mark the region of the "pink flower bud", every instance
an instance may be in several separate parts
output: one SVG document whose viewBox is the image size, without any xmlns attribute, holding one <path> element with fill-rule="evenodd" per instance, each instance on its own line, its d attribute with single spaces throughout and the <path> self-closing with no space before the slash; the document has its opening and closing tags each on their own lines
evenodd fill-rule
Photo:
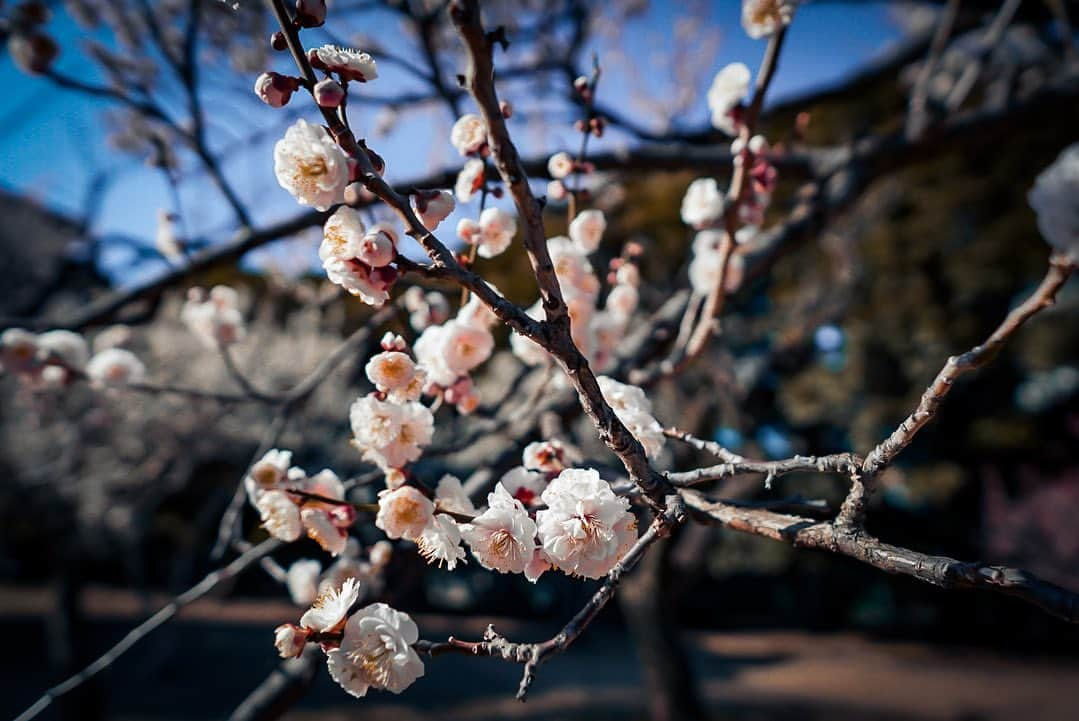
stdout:
<svg viewBox="0 0 1079 721">
<path fill-rule="evenodd" d="M 500 111 L 503 117 L 507 119 L 511 118 L 513 114 L 513 108 L 510 102 L 505 100 L 500 101 Z"/>
<path fill-rule="evenodd" d="M 325 78 L 317 83 L 314 87 L 313 92 L 314 98 L 316 102 L 320 107 L 329 108 L 335 108 L 341 105 L 346 95 L 344 88 L 334 80 L 330 78 Z"/>
<path fill-rule="evenodd" d="M 309 28 L 318 27 L 324 24 L 327 12 L 327 8 L 325 0 L 296 0 L 296 20 L 301 27 Z"/>
<path fill-rule="evenodd" d="M 288 48 L 287 39 L 282 31 L 276 31 L 271 35 L 270 44 L 274 51 L 281 52 Z"/>
<path fill-rule="evenodd" d="M 308 639 L 309 631 L 293 624 L 284 624 L 275 628 L 275 646 L 281 658 L 292 658 L 297 657 L 302 653 Z"/>
<path fill-rule="evenodd" d="M 388 265 L 395 258 L 395 249 L 392 240 L 384 233 L 376 231 L 367 233 L 361 241 L 359 258 L 374 268 L 378 268 Z"/>
<path fill-rule="evenodd" d="M 288 103 L 292 94 L 300 86 L 297 78 L 283 75 L 273 72 L 267 72 L 259 75 L 255 82 L 254 87 L 255 94 L 264 102 L 272 107 L 281 107 Z"/>
</svg>

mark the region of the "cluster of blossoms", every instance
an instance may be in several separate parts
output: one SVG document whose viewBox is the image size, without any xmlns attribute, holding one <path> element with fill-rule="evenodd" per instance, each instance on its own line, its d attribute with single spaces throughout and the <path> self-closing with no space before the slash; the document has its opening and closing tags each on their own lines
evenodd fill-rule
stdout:
<svg viewBox="0 0 1079 721">
<path fill-rule="evenodd" d="M 263 527 L 274 537 L 287 542 L 295 541 L 304 533 L 334 557 L 346 551 L 349 528 L 355 519 L 355 509 L 344 500 L 344 485 L 333 471 L 325 469 L 310 477 L 302 468 L 291 466 L 291 451 L 272 449 L 251 467 L 243 481 L 249 500 L 259 512 Z"/>
<path fill-rule="evenodd" d="M 427 383 L 428 371 L 417 364 L 407 352 L 407 347 L 402 337 L 387 333 L 382 342 L 383 351 L 370 359 L 365 369 L 367 376 L 375 387 L 375 391 L 354 401 L 350 409 L 350 420 L 354 438 L 352 442 L 365 458 L 396 478 L 402 468 L 420 457 L 423 447 L 430 443 L 433 433 L 434 421 L 432 411 L 419 400 Z"/>
<path fill-rule="evenodd" d="M 483 258 L 492 258 L 501 254 L 510 246 L 517 230 L 517 221 L 513 215 L 497 207 L 490 207 L 482 211 L 478 221 L 467 218 L 460 220 L 456 229 L 458 237 L 467 244 L 476 247 L 477 254 Z"/>
<path fill-rule="evenodd" d="M 564 452 L 556 442 L 530 444 L 523 455 L 525 464 L 509 470 L 488 495 L 486 508 L 476 509 L 457 478 L 446 475 L 437 486 L 433 501 L 417 488 L 405 485 L 381 492 L 376 525 L 390 537 L 414 541 L 426 560 L 452 570 L 465 558 L 464 543 L 481 567 L 501 573 L 520 573 L 534 583 L 548 569 L 556 568 L 570 575 L 597 578 L 606 575 L 636 539 L 636 521 L 625 498 L 619 497 L 595 470 L 564 468 Z"/>
<path fill-rule="evenodd" d="M 383 603 L 373 603 L 349 614 L 360 598 L 360 586 L 354 578 L 348 578 L 338 587 L 324 591 L 301 617 L 298 625 L 284 624 L 275 629 L 275 645 L 283 658 L 299 657 L 308 642 L 319 643 L 326 655 L 330 675 L 351 695 L 362 698 L 371 688 L 400 693 L 424 674 L 423 663 L 412 647 L 419 639 L 418 628 L 409 616 Z"/>
<path fill-rule="evenodd" d="M 17 376 L 31 389 L 62 388 L 77 378 L 86 378 L 98 386 L 120 386 L 141 381 L 145 375 L 145 366 L 134 354 L 123 348 L 103 347 L 91 356 L 88 344 L 81 335 L 67 330 L 55 330 L 37 334 L 18 328 L 9 328 L 0 335 L 0 371 Z"/>
<path fill-rule="evenodd" d="M 642 389 L 636 386 L 621 383 L 607 376 L 601 376 L 597 379 L 604 398 L 620 420 L 641 443 L 649 457 L 655 458 L 661 453 L 665 443 L 663 428 L 654 417 L 651 403 Z"/>
<path fill-rule="evenodd" d="M 1029 203 L 1036 212 L 1038 227 L 1047 242 L 1069 257 L 1075 262 L 1079 262 L 1079 143 L 1074 143 L 1063 150 L 1054 162 L 1040 174 L 1028 195 Z"/>
<path fill-rule="evenodd" d="M 379 223 L 367 229 L 357 210 L 347 206 L 341 206 L 326 221 L 323 231 L 323 240 L 319 248 L 319 256 L 329 279 L 366 303 L 375 306 L 380 306 L 388 299 L 390 290 L 398 277 L 398 271 L 392 264 L 397 255 L 398 235 L 389 224 Z"/>
<path fill-rule="evenodd" d="M 232 345 L 243 340 L 246 335 L 246 329 L 243 315 L 239 309 L 239 294 L 229 286 L 219 285 L 212 288 L 208 293 L 202 288 L 191 288 L 181 311 L 181 319 L 194 334 L 209 348 Z"/>
</svg>

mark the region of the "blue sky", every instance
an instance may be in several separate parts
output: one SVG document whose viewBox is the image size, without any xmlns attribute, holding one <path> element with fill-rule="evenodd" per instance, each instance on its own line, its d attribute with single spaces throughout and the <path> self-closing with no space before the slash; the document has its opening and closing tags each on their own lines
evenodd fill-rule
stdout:
<svg viewBox="0 0 1079 721">
<path fill-rule="evenodd" d="M 0 61 L 0 75 L 7 94 L 0 114 L 0 185 L 28 194 L 61 211 L 78 212 L 95 172 L 107 167 L 120 172 L 107 193 L 94 231 L 153 239 L 157 209 L 173 207 L 162 175 L 110 149 L 103 115 L 110 103 L 51 88 L 44 81 L 22 75 L 5 55 Z M 901 36 L 884 3 L 811 3 L 801 8 L 791 30 L 770 99 L 777 100 L 834 82 L 885 50 Z M 220 98 L 234 120 L 215 129 L 218 147 L 232 146 L 225 172 L 251 207 L 257 224 L 288 217 L 298 212 L 294 201 L 276 185 L 272 172 L 272 140 L 234 148 L 246 129 L 272 126 L 281 119 L 251 97 Z M 668 49 L 682 3 L 653 2 L 648 12 L 622 29 L 622 52 L 616 61 L 599 56 L 606 69 L 600 95 L 605 103 L 625 109 L 632 82 L 638 91 L 670 89 L 670 75 L 650 71 L 649 58 Z M 410 115 L 400 122 L 392 134 L 371 143 L 390 162 L 390 180 L 405 181 L 458 162 L 446 139 L 451 119 L 443 107 Z M 765 45 L 746 36 L 739 25 L 740 2 L 728 0 L 711 5 L 709 31 L 718 34 L 718 49 L 714 58 L 690 58 L 699 63 L 702 92 L 714 71 L 737 59 L 756 69 Z M 232 220 L 215 190 L 196 174 L 182 185 L 183 220 L 194 236 L 225 237 Z M 518 141 L 527 156 L 576 147 L 576 133 L 567 125 L 541 134 L 520 132 Z M 410 80 L 401 71 L 382 63 L 379 80 L 371 84 L 371 91 L 390 95 Z M 77 43 L 85 33 L 60 13 L 52 22 L 49 30 L 65 44 Z M 376 16 L 369 31 L 384 40 L 400 33 L 394 20 Z M 88 73 L 74 52 L 61 56 L 58 68 L 71 74 Z M 133 271 L 128 267 L 121 282 L 164 269 L 155 263 Z M 707 114 L 702 106 L 684 120 L 691 125 L 703 124 Z M 614 132 L 602 142 L 610 147 L 630 141 Z M 371 126 L 372 118 L 352 116 L 358 131 Z M 219 99 L 213 95 L 204 100 L 209 107 Z"/>
</svg>

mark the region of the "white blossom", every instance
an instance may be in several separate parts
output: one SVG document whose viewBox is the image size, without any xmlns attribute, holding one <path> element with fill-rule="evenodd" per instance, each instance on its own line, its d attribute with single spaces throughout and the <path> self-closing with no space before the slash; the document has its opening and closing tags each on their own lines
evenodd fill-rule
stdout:
<svg viewBox="0 0 1079 721">
<path fill-rule="evenodd" d="M 31 370 L 38 365 L 38 340 L 35 334 L 20 328 L 11 328 L 0 333 L 0 365 L 7 373 L 23 373 Z"/>
<path fill-rule="evenodd" d="M 426 191 L 412 195 L 412 204 L 422 224 L 430 231 L 434 231 L 442 221 L 452 213 L 455 207 L 454 195 L 449 190 L 437 190 L 435 191 Z"/>
<path fill-rule="evenodd" d="M 743 0 L 742 25 L 746 32 L 751 38 L 759 39 L 773 35 L 780 29 L 790 24 L 795 9 L 798 4 L 797 0 Z"/>
<path fill-rule="evenodd" d="M 447 473 L 440 480 L 436 488 L 435 495 L 437 509 L 441 511 L 457 513 L 465 515 L 475 515 L 475 507 L 458 478 Z"/>
<path fill-rule="evenodd" d="M 403 538 L 416 541 L 430 523 L 435 511 L 435 504 L 414 486 L 403 486 L 395 490 L 385 490 L 379 493 L 378 508 L 375 525 L 386 533 L 390 539 Z"/>
<path fill-rule="evenodd" d="M 301 118 L 286 131 L 285 137 L 276 143 L 274 150 L 275 173 L 281 186 L 290 192 L 300 204 L 313 206 L 320 210 L 326 210 L 332 205 L 343 202 L 344 190 L 349 181 L 349 171 L 347 157 L 322 126 L 310 124 Z"/>
<path fill-rule="evenodd" d="M 466 323 L 455 319 L 446 323 L 438 337 L 440 341 L 437 348 L 439 356 L 446 369 L 456 377 L 466 374 L 487 360 L 494 349 L 494 339 L 490 331 L 480 325 Z"/>
<path fill-rule="evenodd" d="M 309 606 L 316 600 L 319 594 L 319 580 L 322 570 L 321 562 L 314 559 L 301 559 L 291 564 L 287 570 L 285 579 L 286 587 L 293 603 L 302 606 Z"/>
<path fill-rule="evenodd" d="M 309 59 L 316 68 L 338 73 L 342 79 L 366 82 L 378 78 L 376 62 L 368 53 L 327 44 L 307 51 Z"/>
<path fill-rule="evenodd" d="M 595 209 L 588 209 L 579 213 L 569 225 L 569 237 L 587 254 L 591 254 L 597 250 L 607 226 L 606 218 L 601 210 Z"/>
<path fill-rule="evenodd" d="M 279 490 L 285 487 L 288 480 L 288 473 L 292 457 L 291 451 L 276 449 L 271 449 L 264 454 L 262 458 L 253 464 L 244 479 L 244 484 L 249 500 L 254 504 L 260 494 L 265 491 L 272 490 Z"/>
<path fill-rule="evenodd" d="M 487 142 L 487 131 L 485 123 L 480 116 L 473 114 L 465 114 L 456 121 L 451 130 L 450 139 L 451 143 L 463 157 L 478 152 Z"/>
<path fill-rule="evenodd" d="M 255 500 L 255 505 L 260 514 L 263 528 L 272 536 L 286 542 L 291 542 L 297 540 L 303 531 L 303 527 L 299 507 L 286 492 L 278 490 L 271 490 L 260 493 Z"/>
<path fill-rule="evenodd" d="M 433 434 L 433 416 L 428 408 L 418 402 L 396 403 L 383 401 L 369 395 L 355 400 L 350 410 L 350 419 L 356 445 L 368 459 L 385 469 L 399 468 L 419 458 L 423 447 L 429 443 Z"/>
<path fill-rule="evenodd" d="M 308 536 L 334 557 L 344 552 L 348 538 L 347 530 L 336 524 L 330 514 L 321 509 L 305 507 L 300 511 L 301 521 Z"/>
<path fill-rule="evenodd" d="M 58 360 L 69 368 L 77 370 L 84 368 L 89 359 L 89 347 L 84 338 L 80 335 L 71 331 L 59 329 L 45 332 L 38 335 L 36 339 L 38 350 L 43 360 L 48 360 L 51 356 L 54 360 Z"/>
<path fill-rule="evenodd" d="M 639 292 L 635 286 L 625 283 L 621 283 L 613 287 L 608 294 L 605 304 L 605 308 L 612 313 L 622 318 L 626 318 L 631 315 L 637 308 L 639 301 Z"/>
<path fill-rule="evenodd" d="M 1046 241 L 1054 247 L 1067 254 L 1074 260 L 1079 261 L 1079 143 L 1074 143 L 1063 150 L 1054 162 L 1040 174 L 1028 195 L 1029 203 L 1036 212 L 1038 227 Z"/>
<path fill-rule="evenodd" d="M 636 524 L 627 499 L 615 495 L 609 484 L 593 469 L 565 469 L 550 483 L 541 497 L 547 508 L 537 513 L 538 532 L 542 546 L 550 562 L 566 573 L 591 578 L 599 578 L 607 574 L 620 558 L 619 551 L 636 538 Z"/>
<path fill-rule="evenodd" d="M 331 588 L 322 592 L 307 611 L 300 617 L 300 625 L 304 628 L 323 633 L 335 631 L 344 623 L 350 609 L 358 600 L 360 589 L 358 582 L 354 579 L 348 579 L 338 588 Z"/>
<path fill-rule="evenodd" d="M 517 220 L 512 214 L 500 208 L 492 207 L 486 209 L 481 213 L 479 221 L 479 234 L 477 239 L 472 241 L 478 245 L 477 253 L 481 258 L 493 258 L 505 251 L 511 244 L 517 230 Z"/>
<path fill-rule="evenodd" d="M 566 152 L 560 152 L 551 156 L 548 161 L 548 171 L 553 179 L 560 180 L 569 175 L 574 169 L 575 163 L 572 157 Z"/>
<path fill-rule="evenodd" d="M 513 498 L 500 482 L 488 496 L 488 508 L 469 523 L 460 525 L 461 535 L 470 547 L 474 556 L 483 567 L 503 573 L 521 573 L 532 560 L 535 547 L 536 524 L 529 516 L 521 502 Z"/>
<path fill-rule="evenodd" d="M 181 319 L 206 347 L 213 348 L 234 344 L 242 340 L 246 334 L 245 320 L 238 306 L 238 294 L 230 286 L 217 285 L 207 294 L 200 288 L 191 288 L 181 311 Z"/>
<path fill-rule="evenodd" d="M 407 389 L 417 376 L 417 368 L 414 362 L 407 354 L 397 351 L 387 351 L 374 355 L 365 366 L 365 372 L 368 378 L 380 392 L 387 393 Z"/>
<path fill-rule="evenodd" d="M 722 217 L 725 205 L 724 198 L 718 187 L 716 180 L 712 178 L 699 178 L 691 183 L 687 189 L 681 205 L 681 217 L 684 223 L 698 229 L 712 225 Z"/>
<path fill-rule="evenodd" d="M 293 624 L 283 624 L 275 628 L 275 646 L 281 658 L 294 658 L 299 656 L 303 651 L 309 636 L 309 631 Z"/>
<path fill-rule="evenodd" d="M 458 202 L 464 203 L 469 201 L 482 186 L 484 181 L 485 162 L 477 157 L 467 161 L 458 175 L 455 184 L 454 192 Z"/>
<path fill-rule="evenodd" d="M 716 74 L 707 94 L 707 100 L 713 126 L 729 135 L 737 135 L 735 119 L 731 111 L 741 104 L 749 89 L 751 78 L 750 70 L 744 63 L 736 62 L 726 66 Z"/>
<path fill-rule="evenodd" d="M 565 449 L 562 443 L 556 440 L 529 443 L 522 452 L 522 463 L 523 467 L 530 470 L 546 472 L 560 472 L 564 467 Z"/>
<path fill-rule="evenodd" d="M 547 479 L 544 473 L 530 470 L 522 466 L 516 466 L 505 473 L 501 478 L 500 483 L 512 497 L 527 506 L 534 506 L 539 504 L 541 495 L 547 485 Z"/>
<path fill-rule="evenodd" d="M 369 689 L 383 689 L 399 694 L 424 674 L 423 663 L 412 647 L 419 639 L 418 628 L 408 615 L 397 611 L 382 603 L 376 603 L 363 608 L 348 619 L 340 646 L 327 652 L 329 675 L 350 694 L 357 697 L 365 696 Z"/>
<path fill-rule="evenodd" d="M 461 533 L 455 520 L 447 514 L 435 514 L 431 521 L 416 540 L 421 555 L 430 563 L 442 566 L 444 563 L 447 570 L 453 571 L 459 561 L 464 560 L 465 552 L 461 545 Z"/>
<path fill-rule="evenodd" d="M 132 353 L 124 349 L 111 348 L 99 352 L 90 359 L 86 367 L 86 373 L 91 380 L 104 385 L 113 386 L 120 386 L 141 381 L 145 374 L 145 365 Z"/>
<path fill-rule="evenodd" d="M 616 415 L 642 445 L 647 455 L 654 458 L 662 451 L 665 441 L 662 427 L 652 415 L 652 407 L 643 390 L 638 387 L 621 383 L 607 376 L 601 376 L 597 378 L 602 393 Z"/>
</svg>

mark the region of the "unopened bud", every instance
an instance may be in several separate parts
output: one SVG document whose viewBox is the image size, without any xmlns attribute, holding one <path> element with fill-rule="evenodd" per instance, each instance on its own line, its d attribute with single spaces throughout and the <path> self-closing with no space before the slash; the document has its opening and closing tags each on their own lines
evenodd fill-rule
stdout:
<svg viewBox="0 0 1079 721">
<path fill-rule="evenodd" d="M 337 82 L 330 78 L 326 78 L 315 84 L 313 91 L 313 95 L 316 102 L 320 107 L 329 108 L 336 108 L 341 105 L 346 96 L 344 88 Z"/>
<path fill-rule="evenodd" d="M 282 624 L 275 629 L 275 646 L 281 658 L 296 658 L 302 653 L 308 639 L 309 631 L 293 624 Z"/>
<path fill-rule="evenodd" d="M 288 103 L 292 94 L 299 86 L 299 79 L 273 72 L 267 72 L 259 75 L 254 84 L 254 92 L 261 100 L 272 107 L 281 107 Z"/>
<path fill-rule="evenodd" d="M 577 92 L 582 93 L 587 90 L 589 85 L 589 81 L 587 77 L 583 75 L 576 77 L 574 84 L 574 88 Z"/>
<path fill-rule="evenodd" d="M 591 119 L 591 130 L 594 136 L 598 138 L 602 138 L 606 125 L 606 121 L 601 117 L 596 117 Z"/>
<path fill-rule="evenodd" d="M 57 56 L 59 52 L 58 46 L 49 36 L 38 33 L 27 34 L 15 33 L 8 38 L 8 51 L 17 67 L 30 75 L 40 75 L 46 73 Z"/>
<path fill-rule="evenodd" d="M 285 51 L 288 47 L 286 36 L 282 31 L 276 31 L 271 35 L 270 44 L 273 50 L 280 52 Z"/>
<path fill-rule="evenodd" d="M 500 101 L 500 111 L 503 117 L 507 119 L 511 118 L 513 114 L 513 109 L 512 104 L 505 100 Z"/>
<path fill-rule="evenodd" d="M 324 24 L 327 12 L 327 8 L 325 0 L 296 0 L 296 22 L 302 27 L 309 28 L 318 27 Z"/>
</svg>

